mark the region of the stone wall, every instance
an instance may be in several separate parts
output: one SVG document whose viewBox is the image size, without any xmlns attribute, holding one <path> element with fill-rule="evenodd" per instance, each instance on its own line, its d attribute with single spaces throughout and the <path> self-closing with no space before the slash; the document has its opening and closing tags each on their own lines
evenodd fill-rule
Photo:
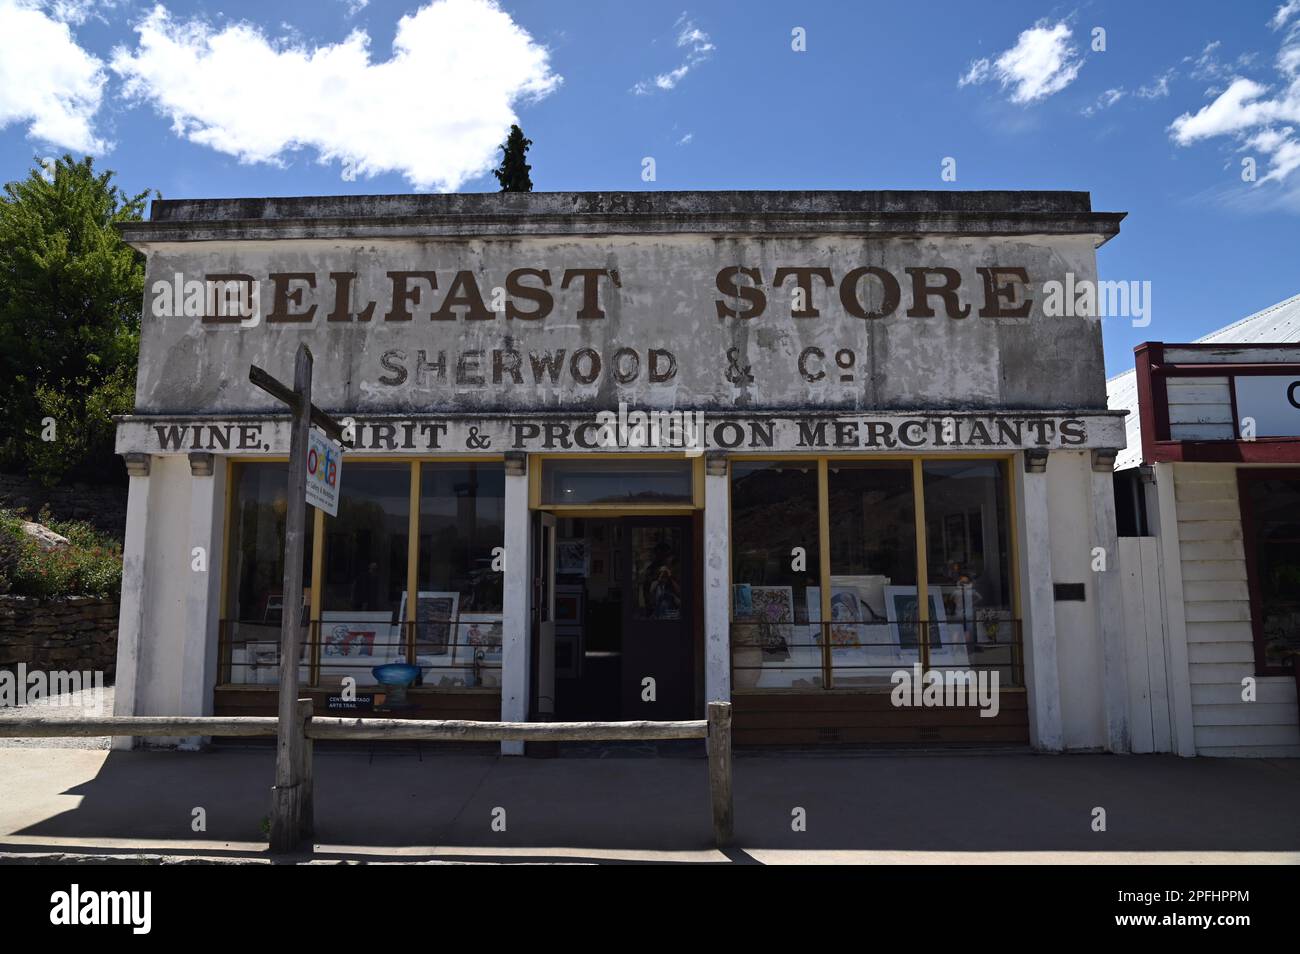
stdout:
<svg viewBox="0 0 1300 954">
<path fill-rule="evenodd" d="M 119 607 L 118 600 L 89 597 L 68 597 L 45 600 L 27 597 L 0 595 L 0 670 L 14 670 L 19 663 L 25 663 L 29 669 L 56 670 L 98 670 L 104 672 L 106 682 L 111 682 L 115 672 Z"/>
<path fill-rule="evenodd" d="M 35 519 L 43 506 L 47 506 L 55 519 L 85 521 L 120 540 L 124 537 L 128 488 L 124 485 L 75 483 L 46 488 L 37 481 L 23 475 L 11 474 L 0 474 L 0 508 L 26 511 L 29 519 Z"/>
</svg>

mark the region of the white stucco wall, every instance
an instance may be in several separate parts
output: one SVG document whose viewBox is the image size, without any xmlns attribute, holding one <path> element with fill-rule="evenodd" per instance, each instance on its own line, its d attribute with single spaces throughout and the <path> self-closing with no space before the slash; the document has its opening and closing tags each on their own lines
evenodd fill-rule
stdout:
<svg viewBox="0 0 1300 954">
<path fill-rule="evenodd" d="M 1090 453 L 1058 451 L 1049 456 L 1047 477 L 1053 582 L 1058 583 L 1085 583 L 1085 602 L 1063 601 L 1054 602 L 1063 738 L 1066 750 L 1106 749 L 1107 739 L 1103 671 L 1103 645 L 1095 603 L 1100 597 L 1100 589 L 1092 569 L 1092 474 Z"/>
<path fill-rule="evenodd" d="M 191 583 L 189 532 L 191 475 L 188 459 L 182 456 L 156 456 L 151 460 L 149 515 L 144 557 L 148 578 L 142 601 L 142 628 L 137 651 L 134 715 L 170 715 L 183 713 L 182 699 L 186 597 Z M 157 740 L 161 745 L 175 740 Z"/>
<path fill-rule="evenodd" d="M 142 533 L 127 536 L 127 560 L 143 566 L 144 583 L 131 598 L 139 600 L 138 632 L 122 632 L 118 649 L 119 685 L 115 711 L 120 715 L 210 715 L 215 672 L 219 583 L 221 571 L 221 522 L 224 509 L 224 481 L 219 477 L 193 478 L 187 456 L 152 456 L 149 477 L 132 482 L 131 494 L 143 496 L 147 514 Z M 198 515 L 209 514 L 213 523 L 209 528 L 201 518 L 196 529 L 192 495 L 198 481 L 208 481 L 210 489 L 199 502 Z M 195 546 L 207 546 L 207 573 L 196 581 L 192 554 Z M 151 739 L 150 745 L 175 745 L 179 739 Z M 222 473 L 226 464 L 218 457 L 215 467 Z M 128 601 L 124 592 L 124 616 Z"/>
</svg>

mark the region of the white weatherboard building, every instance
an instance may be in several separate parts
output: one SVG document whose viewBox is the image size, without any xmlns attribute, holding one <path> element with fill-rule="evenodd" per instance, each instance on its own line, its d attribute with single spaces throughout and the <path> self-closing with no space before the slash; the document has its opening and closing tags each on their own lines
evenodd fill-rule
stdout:
<svg viewBox="0 0 1300 954">
<path fill-rule="evenodd" d="M 1094 212 L 1085 192 L 655 192 L 388 196 L 154 202 L 149 221 L 123 226 L 125 238 L 148 257 L 136 410 L 119 421 L 118 445 L 131 475 L 116 696 L 122 714 L 273 713 L 281 614 L 300 611 L 308 625 L 300 675 L 319 712 L 368 712 L 395 705 L 375 667 L 404 661 L 420 671 L 400 715 L 486 719 L 701 717 L 706 700 L 731 699 L 738 743 L 1025 744 L 1044 750 L 1128 750 L 1130 702 L 1119 570 L 1093 572 L 1092 552 L 1117 548 L 1111 465 L 1124 444 L 1123 414 L 1107 408 L 1099 321 L 1043 314 L 1046 282 L 1096 282 L 1096 248 L 1117 233 L 1122 214 Z M 300 342 L 315 355 L 313 401 L 352 427 L 337 516 L 311 512 L 302 594 L 281 592 L 288 419 L 248 378 L 251 364 L 287 380 Z M 999 710 L 893 705 L 891 675 L 914 666 L 999 678 Z M 643 412 L 677 412 L 688 436 L 637 429 Z M 256 305 L 247 314 L 202 304 L 206 286 Z"/>
<path fill-rule="evenodd" d="M 1136 348 L 1136 368 L 1109 381 L 1110 407 L 1129 411 L 1127 447 L 1115 461 L 1126 609 L 1133 750 L 1231 756 L 1300 756 L 1295 656 L 1300 650 L 1300 296 L 1295 296 L 1189 344 L 1147 343 Z"/>
</svg>

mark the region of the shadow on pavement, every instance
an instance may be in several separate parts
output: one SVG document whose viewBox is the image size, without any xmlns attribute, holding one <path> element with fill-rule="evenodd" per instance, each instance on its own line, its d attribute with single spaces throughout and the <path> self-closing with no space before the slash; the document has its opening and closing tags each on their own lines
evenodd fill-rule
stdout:
<svg viewBox="0 0 1300 954">
<path fill-rule="evenodd" d="M 736 844 L 748 849 L 917 851 L 1300 851 L 1300 760 L 1180 759 L 1172 756 L 898 755 L 802 757 L 740 755 L 735 764 Z M 341 849 L 315 858 L 363 859 L 346 851 L 351 844 L 381 849 L 363 860 L 385 861 L 382 849 L 414 846 L 438 850 L 438 860 L 556 861 L 559 851 L 592 850 L 704 851 L 712 848 L 706 766 L 702 758 L 590 758 L 524 759 L 456 753 L 379 755 L 317 749 L 315 791 L 317 843 Z M 262 843 L 274 766 L 272 750 L 224 749 L 204 752 L 109 752 L 95 779 L 61 788 L 52 777 L 50 793 L 81 796 L 79 806 L 1 833 L 31 840 L 54 839 L 123 839 L 142 851 L 170 851 L 151 842 L 211 841 L 201 852 L 214 858 L 248 854 L 222 842 Z M 717 855 L 732 863 L 755 863 L 743 850 Z M 1106 832 L 1092 831 L 1095 807 L 1106 810 Z M 206 813 L 206 833 L 191 828 L 198 807 Z M 792 831 L 792 818 L 802 809 L 808 830 Z M 33 851 L 33 846 L 7 841 L 7 851 Z M 513 852 L 494 859 L 497 848 Z"/>
</svg>

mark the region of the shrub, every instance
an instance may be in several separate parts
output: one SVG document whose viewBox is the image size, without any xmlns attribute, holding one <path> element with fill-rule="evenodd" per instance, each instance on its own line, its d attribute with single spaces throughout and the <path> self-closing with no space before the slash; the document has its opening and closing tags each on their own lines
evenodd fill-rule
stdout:
<svg viewBox="0 0 1300 954">
<path fill-rule="evenodd" d="M 115 597 L 121 592 L 122 550 L 118 542 L 83 522 L 50 520 L 43 512 L 39 522 L 70 540 L 69 547 L 47 552 L 21 531 L 21 516 L 8 511 L 0 511 L 0 578 L 0 592 L 8 584 L 14 594 L 40 598 L 76 596 Z"/>
</svg>

